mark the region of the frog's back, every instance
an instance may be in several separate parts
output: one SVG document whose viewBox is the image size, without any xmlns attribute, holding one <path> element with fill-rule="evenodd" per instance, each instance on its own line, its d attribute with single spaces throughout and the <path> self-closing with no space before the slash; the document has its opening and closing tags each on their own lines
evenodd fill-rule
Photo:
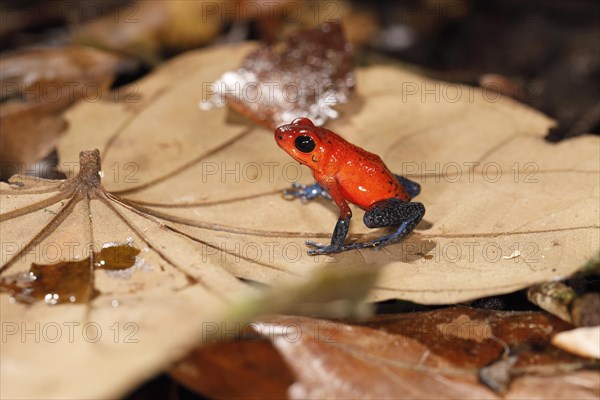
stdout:
<svg viewBox="0 0 600 400">
<path fill-rule="evenodd" d="M 345 141 L 345 145 L 339 147 L 336 155 L 338 159 L 339 167 L 336 177 L 347 200 L 352 203 L 364 209 L 368 209 L 371 205 L 380 201 L 392 198 L 398 198 L 404 201 L 409 201 L 410 197 L 408 193 L 405 189 L 398 181 L 394 174 L 389 170 L 380 157 L 348 142 Z"/>
</svg>

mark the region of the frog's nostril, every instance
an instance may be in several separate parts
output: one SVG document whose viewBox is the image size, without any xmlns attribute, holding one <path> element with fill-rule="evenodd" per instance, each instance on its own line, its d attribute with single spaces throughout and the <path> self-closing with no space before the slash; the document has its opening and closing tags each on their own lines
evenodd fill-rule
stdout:
<svg viewBox="0 0 600 400">
<path fill-rule="evenodd" d="M 283 125 L 276 128 L 274 133 L 276 138 L 279 140 L 281 140 L 283 139 L 283 135 L 285 132 L 284 126 Z"/>
</svg>

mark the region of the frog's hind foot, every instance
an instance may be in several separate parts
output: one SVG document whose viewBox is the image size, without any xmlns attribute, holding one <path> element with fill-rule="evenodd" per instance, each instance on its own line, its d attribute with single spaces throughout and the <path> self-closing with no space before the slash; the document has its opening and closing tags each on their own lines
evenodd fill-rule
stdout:
<svg viewBox="0 0 600 400">
<path fill-rule="evenodd" d="M 418 202 L 403 202 L 398 199 L 389 199 L 379 203 L 365 213 L 363 220 L 366 226 L 370 228 L 379 228 L 391 226 L 399 226 L 394 232 L 369 242 L 373 246 L 379 249 L 384 246 L 392 242 L 400 241 L 411 233 L 424 216 L 425 212 L 425 208 L 423 204 Z"/>
</svg>

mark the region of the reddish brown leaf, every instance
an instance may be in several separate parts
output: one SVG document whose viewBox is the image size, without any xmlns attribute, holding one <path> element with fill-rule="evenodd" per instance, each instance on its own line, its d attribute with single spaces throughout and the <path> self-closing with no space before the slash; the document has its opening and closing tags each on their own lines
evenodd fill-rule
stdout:
<svg viewBox="0 0 600 400">
<path fill-rule="evenodd" d="M 286 397 L 287 389 L 295 382 L 295 376 L 286 365 L 285 360 L 267 339 L 263 339 L 248 341 L 234 341 L 207 345 L 197 349 L 170 370 L 174 378 L 189 388 L 212 398 L 246 398 L 250 397 L 270 399 L 281 399 Z"/>
<path fill-rule="evenodd" d="M 280 360 L 254 336 L 240 334 L 235 343 L 221 343 L 198 349 L 173 369 L 172 376 L 198 392 L 219 398 L 272 396 L 281 392 L 281 386 L 287 385 L 287 398 L 500 398 L 478 379 L 480 369 L 495 362 L 497 373 L 505 374 L 510 385 L 505 398 L 593 398 L 600 393 L 599 372 L 577 370 L 590 365 L 589 361 L 558 350 L 549 344 L 550 338 L 570 325 L 544 313 L 532 312 L 498 312 L 460 307 L 455 307 L 427 312 L 377 316 L 364 323 L 344 323 L 300 317 L 275 317 L 261 320 L 254 325 L 254 330 L 271 342 L 285 361 Z M 247 386 L 245 392 L 240 392 L 239 382 L 249 382 L 256 373 L 253 365 L 232 365 L 243 353 L 242 360 L 257 359 L 268 361 L 270 366 L 260 366 L 261 379 L 270 381 L 268 387 L 279 390 L 262 392 L 254 385 Z M 511 360 L 503 365 L 498 363 L 511 348 Z M 288 369 L 292 371 L 295 380 L 290 385 Z M 209 371 L 210 379 L 199 377 Z M 244 333 L 249 334 L 249 329 L 240 329 Z"/>
<path fill-rule="evenodd" d="M 290 37 L 287 42 L 284 50 L 280 51 L 273 47 L 261 46 L 248 55 L 237 70 L 226 72 L 212 87 L 212 97 L 202 99 L 201 108 L 208 109 L 225 101 L 228 106 L 259 124 L 270 129 L 299 117 L 310 117 L 316 124 L 321 125 L 331 118 L 336 118 L 338 114 L 332 107 L 347 101 L 353 90 L 355 83 L 351 54 L 351 46 L 345 39 L 341 25 L 332 22 L 313 29 L 304 31 Z"/>
</svg>

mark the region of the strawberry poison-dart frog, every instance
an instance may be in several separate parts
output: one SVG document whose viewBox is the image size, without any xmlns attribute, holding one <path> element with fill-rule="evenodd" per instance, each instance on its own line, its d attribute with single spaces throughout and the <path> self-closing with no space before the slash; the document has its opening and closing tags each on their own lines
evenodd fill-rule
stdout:
<svg viewBox="0 0 600 400">
<path fill-rule="evenodd" d="M 280 126 L 275 131 L 275 139 L 278 145 L 298 162 L 309 167 L 317 183 L 308 186 L 296 184 L 284 192 L 285 197 L 309 200 L 320 197 L 334 201 L 339 209 L 339 218 L 335 226 L 330 244 L 322 244 L 311 241 L 305 243 L 312 248 L 307 251 L 309 255 L 337 253 L 347 250 L 371 247 L 379 247 L 406 237 L 415 227 L 425 214 L 425 208 L 422 203 L 410 201 L 420 193 L 420 185 L 403 177 L 391 173 L 380 157 L 350 143 L 332 131 L 321 127 L 316 127 L 308 118 L 298 118 L 290 124 Z M 370 241 L 345 244 L 352 212 L 347 203 L 353 203 L 366 211 L 363 220 L 367 227 L 374 228 L 397 226 L 395 232 Z"/>
</svg>

